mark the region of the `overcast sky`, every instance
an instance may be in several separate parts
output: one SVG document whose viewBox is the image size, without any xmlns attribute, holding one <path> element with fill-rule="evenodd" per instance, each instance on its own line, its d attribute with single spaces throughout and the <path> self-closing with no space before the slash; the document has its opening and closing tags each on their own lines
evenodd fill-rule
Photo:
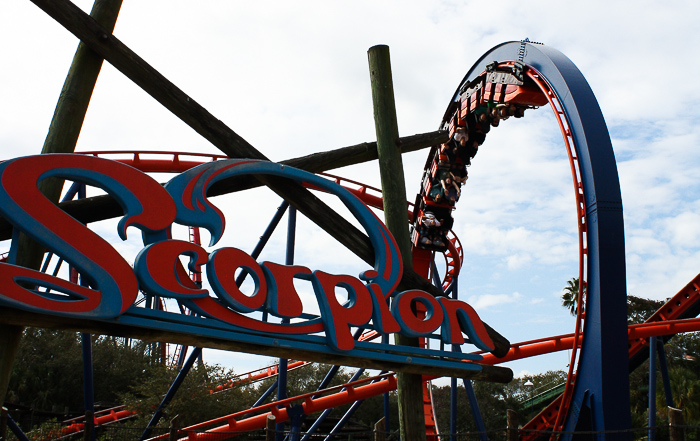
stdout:
<svg viewBox="0 0 700 441">
<path fill-rule="evenodd" d="M 399 128 L 401 136 L 436 130 L 451 96 L 468 69 L 484 53 L 499 43 L 527 38 L 560 50 L 578 66 L 596 95 L 611 134 L 621 181 L 625 221 L 628 294 L 660 300 L 672 296 L 700 271 L 700 150 L 699 84 L 694 78 L 700 69 L 697 1 L 578 2 L 372 1 L 335 2 L 327 1 L 268 2 L 125 0 L 114 34 L 165 76 L 274 161 L 375 140 L 366 50 L 377 44 L 390 45 Z M 473 305 L 485 321 L 513 342 L 573 332 L 573 318 L 559 304 L 565 281 L 577 275 L 576 217 L 573 189 L 564 145 L 549 107 L 527 112 L 525 119 L 505 121 L 490 133 L 474 162 L 455 215 L 455 230 L 465 248 L 465 264 L 459 286 L 460 298 Z M 0 159 L 39 153 L 63 82 L 78 41 L 70 33 L 27 0 L 4 1 L 0 21 L 1 60 L 0 79 Z M 76 150 L 152 150 L 219 153 L 216 149 L 113 68 L 104 64 Z M 267 190 L 226 198 L 228 229 L 221 243 L 250 251 L 281 200 Z M 330 272 L 356 274 L 366 268 L 303 218 L 299 223 L 297 263 Z M 566 368 L 568 354 L 561 353 L 508 364 L 516 374 Z M 409 200 L 415 199 L 427 150 L 403 156 Z M 380 183 L 376 162 L 334 172 L 377 187 Z M 211 354 L 210 361 L 226 363 L 241 373 L 266 361 L 244 355 Z M 284 262 L 282 227 L 261 259 Z M 138 251 L 139 242 L 114 244 L 126 253 Z M 96 224 L 97 230 L 116 239 L 112 225 Z M 89 12 L 92 1 L 78 1 L 79 6 Z"/>
</svg>

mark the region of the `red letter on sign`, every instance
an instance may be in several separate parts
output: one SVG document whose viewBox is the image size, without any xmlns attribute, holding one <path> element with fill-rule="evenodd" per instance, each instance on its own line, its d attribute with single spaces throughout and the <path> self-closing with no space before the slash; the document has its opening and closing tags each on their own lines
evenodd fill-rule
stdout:
<svg viewBox="0 0 700 441">
<path fill-rule="evenodd" d="M 282 265 L 270 262 L 263 262 L 262 265 L 267 281 L 268 286 L 267 309 L 275 315 L 279 317 L 288 318 L 294 318 L 300 316 L 303 311 L 303 305 L 299 295 L 294 286 L 293 280 L 296 275 L 303 274 L 312 274 L 309 268 L 301 266 L 290 266 Z M 283 298 L 279 297 L 282 292 Z"/>
<path fill-rule="evenodd" d="M 210 261 L 207 267 L 207 277 L 214 291 L 220 300 L 235 310 L 245 313 L 256 311 L 264 307 L 267 294 L 267 285 L 262 269 L 252 257 L 243 251 L 236 248 L 229 247 L 220 249 L 211 254 Z M 248 272 L 255 282 L 255 292 L 250 296 L 245 295 L 235 283 L 235 272 L 239 267 Z"/>
<path fill-rule="evenodd" d="M 467 303 L 457 300 L 445 298 L 440 298 L 439 301 L 444 311 L 445 322 L 442 327 L 442 339 L 445 343 L 460 344 L 464 343 L 464 339 L 462 335 L 462 329 L 467 334 L 473 344 L 479 348 L 486 351 L 493 351 L 494 345 L 483 323 L 474 309 Z"/>
<path fill-rule="evenodd" d="M 200 272 L 201 265 L 206 264 L 208 255 L 206 251 L 201 246 L 185 241 L 171 239 L 152 244 L 143 249 L 136 257 L 134 265 L 134 270 L 139 281 L 140 288 L 150 294 L 165 297 L 170 297 L 184 300 L 209 296 L 206 289 L 191 287 L 192 283 L 183 268 L 179 259 L 180 255 L 190 256 L 189 268 L 193 271 Z M 178 269 L 182 269 L 183 276 L 179 273 Z"/>
<path fill-rule="evenodd" d="M 443 318 L 443 312 L 437 300 L 431 295 L 425 292 L 417 290 L 409 290 L 398 294 L 393 300 L 391 309 L 392 313 L 401 326 L 402 333 L 410 337 L 418 337 L 428 335 L 434 331 L 442 324 Z M 412 307 L 414 302 L 419 303 L 426 308 L 425 318 L 421 318 L 414 312 Z"/>
<path fill-rule="evenodd" d="M 333 275 L 320 271 L 314 271 L 312 281 L 321 312 L 321 317 L 325 327 L 327 340 L 332 347 L 338 350 L 349 350 L 353 348 L 355 343 L 350 328 L 352 326 L 362 326 L 368 323 L 372 316 L 373 307 L 371 295 L 365 285 L 359 280 L 348 275 Z M 346 289 L 348 293 L 348 301 L 342 305 L 338 300 L 335 293 L 336 286 Z"/>
</svg>

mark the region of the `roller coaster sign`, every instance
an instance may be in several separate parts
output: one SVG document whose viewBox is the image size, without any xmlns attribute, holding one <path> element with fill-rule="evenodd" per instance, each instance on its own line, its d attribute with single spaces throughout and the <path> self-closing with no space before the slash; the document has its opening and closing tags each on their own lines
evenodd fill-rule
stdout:
<svg viewBox="0 0 700 441">
<path fill-rule="evenodd" d="M 283 346 L 324 353 L 330 352 L 385 361 L 478 370 L 481 366 L 464 360 L 479 361 L 481 356 L 360 341 L 353 338 L 352 329 L 373 329 L 381 333 L 402 333 L 411 337 L 430 336 L 440 327 L 439 338 L 446 344 L 462 344 L 466 340 L 484 351 L 495 347 L 476 311 L 465 302 L 435 297 L 418 289 L 395 293 L 402 274 L 402 262 L 394 239 L 380 220 L 359 199 L 334 182 L 300 170 L 270 162 L 236 159 L 206 163 L 176 176 L 164 187 L 145 173 L 119 162 L 85 155 L 57 154 L 17 158 L 0 163 L 0 214 L 15 227 L 9 258 L 0 264 L 0 304 L 34 313 L 93 320 L 200 335 L 270 347 Z M 374 268 L 356 277 L 332 274 L 299 266 L 287 266 L 269 262 L 258 263 L 249 255 L 234 247 L 219 248 L 210 253 L 195 243 L 172 239 L 169 231 L 173 223 L 208 229 L 213 247 L 224 233 L 225 219 L 221 211 L 206 197 L 207 190 L 219 180 L 247 174 L 282 176 L 332 193 L 342 201 L 367 232 L 375 251 Z M 123 240 L 130 225 L 142 231 L 143 247 L 132 266 L 105 240 L 50 202 L 38 189 L 38 182 L 51 176 L 100 187 L 119 202 L 125 212 L 116 229 Z M 53 275 L 15 265 L 20 230 L 63 259 L 82 275 L 80 285 Z M 135 306 L 139 290 L 149 296 L 174 299 L 197 314 L 189 315 Z M 293 284 L 294 278 L 310 280 L 321 312 L 320 317 L 304 314 L 301 299 Z M 245 295 L 235 283 L 233 275 L 240 267 L 256 282 L 253 294 Z M 189 261 L 189 271 L 200 272 L 204 266 L 210 290 L 192 283 L 181 261 Z M 348 300 L 340 303 L 335 293 L 337 287 L 347 291 Z M 259 320 L 260 311 L 283 320 Z M 423 306 L 424 314 L 415 313 L 417 303 Z"/>
</svg>

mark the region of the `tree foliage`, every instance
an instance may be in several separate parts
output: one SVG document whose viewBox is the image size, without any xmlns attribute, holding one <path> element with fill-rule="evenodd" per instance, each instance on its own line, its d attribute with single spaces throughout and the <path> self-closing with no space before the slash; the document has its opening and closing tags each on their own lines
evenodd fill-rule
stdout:
<svg viewBox="0 0 700 441">
<path fill-rule="evenodd" d="M 506 411 L 510 409 L 515 411 L 519 414 L 520 422 L 524 424 L 548 403 L 544 402 L 535 405 L 529 404 L 528 399 L 535 397 L 563 383 L 566 377 L 566 372 L 557 370 L 529 376 L 514 378 L 510 383 L 504 384 L 487 382 L 473 381 L 472 385 L 478 404 L 480 414 L 487 431 L 506 428 Z M 451 391 L 450 386 L 433 386 L 433 399 L 436 412 L 436 420 L 441 433 L 450 433 L 450 409 Z M 474 411 L 469 403 L 465 388 L 461 384 L 457 390 L 457 433 L 478 432 L 473 413 Z"/>
<path fill-rule="evenodd" d="M 664 350 L 674 407 L 682 409 L 686 424 L 700 424 L 700 332 L 681 334 L 665 338 Z M 630 373 L 630 399 L 633 427 L 644 427 L 648 420 L 649 382 L 649 360 Z M 642 324 L 664 305 L 665 301 L 640 298 L 627 294 L 627 324 Z M 657 411 L 657 425 L 667 424 L 667 406 L 661 371 L 657 368 L 657 387 L 654 393 Z M 563 289 L 562 305 L 575 315 L 575 294 L 578 290 L 578 278 L 572 278 Z"/>
<path fill-rule="evenodd" d="M 570 311 L 571 315 L 576 316 L 578 309 L 579 283 L 579 278 L 573 278 L 568 281 L 566 286 L 563 291 L 562 298 L 562 305 Z M 582 304 L 586 304 L 585 303 L 586 288 L 584 284 L 582 295 Z"/>
<path fill-rule="evenodd" d="M 84 408 L 83 387 L 83 364 L 81 334 L 70 332 L 33 328 L 27 328 L 24 332 L 11 374 L 6 401 L 25 405 L 42 410 L 57 408 L 62 412 L 66 406 L 73 412 L 82 412 Z M 94 398 L 96 402 L 118 403 L 118 392 L 126 390 L 138 381 L 144 370 L 155 364 L 154 360 L 145 349 L 145 343 L 126 344 L 124 339 L 106 336 L 92 336 L 94 384 Z"/>
<path fill-rule="evenodd" d="M 245 384 L 214 393 L 217 385 L 225 384 L 228 380 L 234 377 L 234 372 L 217 365 L 195 364 L 188 373 L 172 400 L 165 409 L 157 427 L 167 427 L 172 419 L 178 415 L 178 425 L 182 427 L 202 422 L 249 408 L 255 400 L 254 388 Z M 128 392 L 120 393 L 120 401 L 136 413 L 136 418 L 129 423 L 135 427 L 146 427 L 149 421 L 178 374 L 176 369 L 157 364 L 151 367 L 140 377 L 140 381 L 130 387 Z"/>
</svg>

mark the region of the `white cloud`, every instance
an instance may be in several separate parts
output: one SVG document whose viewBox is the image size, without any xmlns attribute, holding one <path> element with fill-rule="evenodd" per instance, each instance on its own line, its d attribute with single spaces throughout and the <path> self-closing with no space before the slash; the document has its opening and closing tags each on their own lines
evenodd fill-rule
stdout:
<svg viewBox="0 0 700 441">
<path fill-rule="evenodd" d="M 490 294 L 473 296 L 468 299 L 470 305 L 478 311 L 496 306 L 500 306 L 512 304 L 518 302 L 522 297 L 521 293 L 515 292 L 512 294 L 495 294 L 497 295 Z"/>
</svg>

